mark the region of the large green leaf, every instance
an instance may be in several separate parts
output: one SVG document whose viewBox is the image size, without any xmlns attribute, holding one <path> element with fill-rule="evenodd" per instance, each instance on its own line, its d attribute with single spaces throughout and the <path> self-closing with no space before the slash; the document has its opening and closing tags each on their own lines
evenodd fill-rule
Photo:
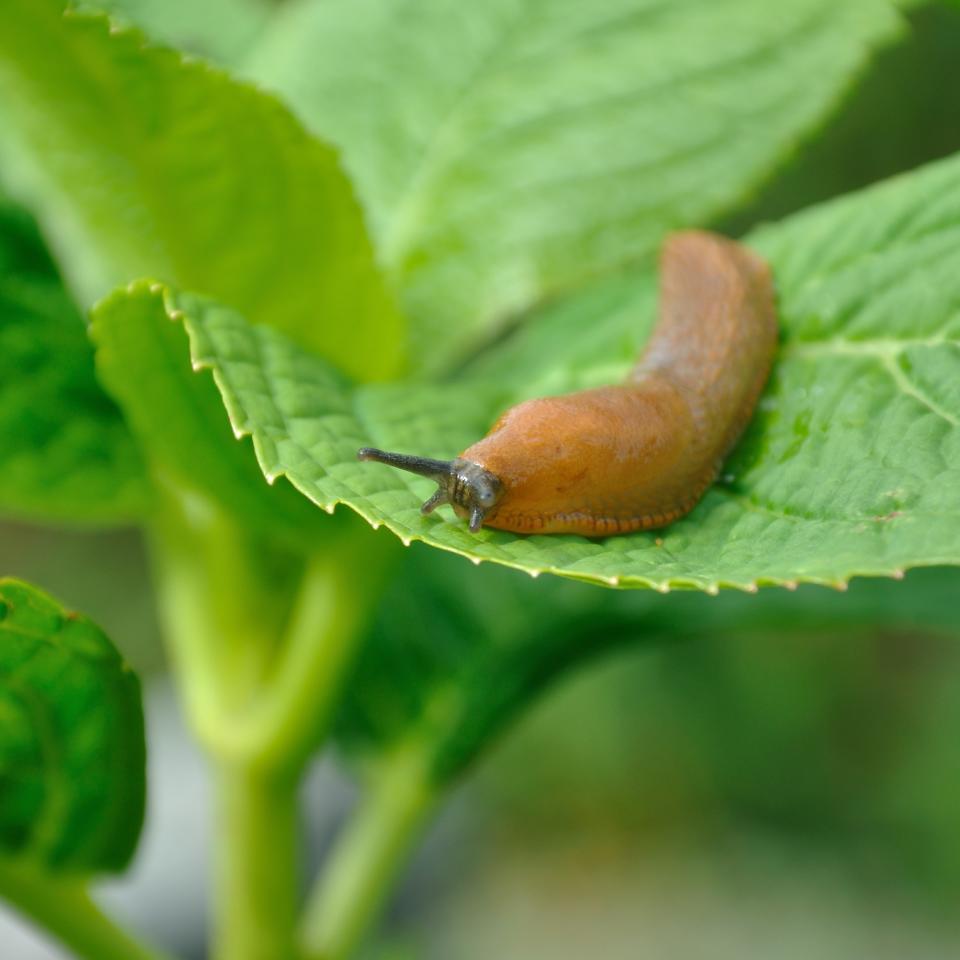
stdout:
<svg viewBox="0 0 960 960">
<path fill-rule="evenodd" d="M 358 206 L 332 150 L 311 138 L 276 100 L 200 62 L 187 62 L 175 51 L 149 46 L 137 31 L 111 28 L 105 16 L 62 15 L 58 0 L 7 0 L 0 9 L 0 96 L 8 173 L 30 198 L 67 277 L 85 304 L 137 276 L 153 276 L 216 296 L 256 321 L 273 325 L 361 377 L 375 377 L 396 369 L 402 333 L 400 321 L 375 267 Z"/>
<path fill-rule="evenodd" d="M 960 160 L 956 157 L 762 230 L 751 241 L 771 259 L 780 294 L 782 347 L 771 383 L 749 430 L 717 483 L 688 517 L 665 530 L 594 540 L 573 536 L 519 536 L 487 529 L 474 536 L 444 511 L 422 518 L 417 507 L 433 486 L 425 480 L 353 459 L 362 444 L 449 457 L 478 437 L 506 404 L 548 384 L 553 391 L 624 376 L 641 321 L 627 304 L 634 296 L 647 303 L 652 277 L 618 280 L 614 290 L 589 291 L 575 302 L 549 310 L 523 335 L 501 347 L 493 368 L 446 385 L 402 383 L 348 389 L 329 367 L 270 330 L 249 325 L 238 314 L 194 298 L 172 298 L 166 309 L 187 325 L 194 365 L 213 368 L 236 433 L 252 433 L 261 467 L 269 477 L 283 475 L 325 509 L 344 501 L 375 525 L 384 524 L 406 541 L 416 539 L 481 560 L 619 586 L 692 587 L 713 591 L 724 585 L 746 588 L 803 581 L 843 585 L 853 575 L 899 576 L 910 566 L 960 563 L 960 321 L 953 307 L 960 291 Z M 547 329 L 528 378 L 511 358 Z M 587 336 L 594 341 L 582 357 L 578 351 Z"/>
<path fill-rule="evenodd" d="M 32 222 L 25 212 L 0 199 L 0 512 L 43 519 L 107 522 L 127 521 L 139 515 L 146 506 L 149 492 L 141 461 L 118 409 L 101 389 L 94 376 L 93 351 L 85 333 L 83 321 L 64 290 Z"/>
<path fill-rule="evenodd" d="M 0 584 L 0 851 L 38 865 L 87 872 L 122 869 L 135 848 L 143 818 L 145 799 L 145 746 L 139 682 L 103 633 L 87 619 L 65 609 L 36 588 L 6 578 Z"/>
<path fill-rule="evenodd" d="M 762 591 L 757 597 L 730 591 L 715 599 L 692 591 L 664 597 L 645 591 L 611 593 L 553 578 L 536 582 L 493 566 L 477 569 L 421 548 L 415 549 L 387 592 L 346 690 L 336 733 L 341 746 L 362 765 L 387 755 L 401 743 L 415 741 L 436 781 L 444 782 L 457 775 L 513 718 L 559 677 L 617 648 L 746 633 L 822 632 L 827 630 L 920 629 L 956 635 L 960 628 L 953 599 L 960 588 L 960 571 L 945 569 L 915 571 L 898 585 L 878 580 L 857 581 L 846 594 L 807 585 L 795 591 Z"/>
<path fill-rule="evenodd" d="M 317 132 L 338 144 L 368 211 L 382 261 L 403 293 L 415 328 L 417 360 L 434 368 L 476 342 L 483 329 L 545 297 L 652 253 L 666 229 L 714 218 L 740 200 L 825 116 L 876 47 L 896 33 L 897 19 L 887 0 L 788 0 L 772 10 L 765 0 L 611 0 L 489 0 L 466 9 L 458 0 L 351 1 L 294 4 L 278 17 L 248 67 L 253 76 L 280 91 Z"/>
</svg>

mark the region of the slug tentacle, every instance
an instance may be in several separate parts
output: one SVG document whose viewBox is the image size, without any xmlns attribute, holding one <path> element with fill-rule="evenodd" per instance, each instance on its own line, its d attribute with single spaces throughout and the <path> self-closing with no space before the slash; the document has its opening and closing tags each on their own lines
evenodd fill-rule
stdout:
<svg viewBox="0 0 960 960">
<path fill-rule="evenodd" d="M 384 463 L 420 475 L 435 479 L 448 475 L 451 470 L 453 461 L 443 461 L 385 451 L 376 448 L 364 447 L 358 450 L 357 456 L 360 461 L 374 461 Z"/>
<path fill-rule="evenodd" d="M 428 515 L 439 506 L 447 503 L 448 501 L 445 489 L 441 486 L 432 496 L 421 505 L 420 512 L 424 515 Z"/>
<path fill-rule="evenodd" d="M 475 533 L 479 531 L 484 521 L 499 501 L 503 488 L 498 477 L 478 464 L 462 458 L 445 461 L 385 451 L 374 448 L 363 447 L 358 452 L 358 459 L 376 461 L 429 478 L 438 483 L 438 490 L 421 505 L 421 514 L 428 515 L 439 505 L 450 503 L 459 516 L 469 519 L 469 529 Z"/>
</svg>

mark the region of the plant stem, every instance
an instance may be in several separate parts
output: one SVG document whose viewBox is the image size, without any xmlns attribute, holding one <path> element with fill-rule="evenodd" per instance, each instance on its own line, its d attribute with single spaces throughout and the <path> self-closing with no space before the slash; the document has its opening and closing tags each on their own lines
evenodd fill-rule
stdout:
<svg viewBox="0 0 960 960">
<path fill-rule="evenodd" d="M 288 960 L 294 956 L 294 931 L 299 885 L 297 777 L 273 777 L 229 761 L 218 769 L 219 808 L 216 827 L 219 839 L 214 879 L 215 903 L 214 956 L 219 960 Z"/>
<path fill-rule="evenodd" d="M 362 625 L 368 614 L 368 583 L 360 584 L 360 577 L 378 579 L 378 562 L 368 554 L 366 569 L 352 550 L 346 548 L 314 555 L 307 564 L 275 667 L 258 701 L 243 718 L 236 734 L 249 745 L 249 755 L 269 768 L 299 769 L 323 738 L 339 694 L 343 676 L 362 633 Z"/>
<path fill-rule="evenodd" d="M 366 932 L 381 910 L 399 871 L 437 799 L 428 779 L 423 753 L 417 744 L 411 743 L 395 751 L 381 768 L 361 806 L 347 825 L 309 898 L 301 931 L 301 951 L 306 960 L 347 960 L 359 946 Z"/>
<path fill-rule="evenodd" d="M 236 715 L 254 700 L 274 651 L 289 597 L 284 583 L 268 576 L 266 559 L 272 552 L 269 544 L 249 533 L 214 502 L 200 494 L 186 492 L 159 478 L 157 482 L 163 494 L 164 511 L 151 530 L 152 553 L 158 587 L 159 609 L 175 675 L 192 728 L 207 750 L 221 758 L 228 754 L 242 757 L 245 745 L 235 737 Z"/>
<path fill-rule="evenodd" d="M 89 895 L 85 880 L 57 877 L 30 865 L 0 861 L 0 895 L 46 932 L 50 933 L 82 960 L 163 960 L 164 955 L 140 943 L 103 913 Z"/>
</svg>

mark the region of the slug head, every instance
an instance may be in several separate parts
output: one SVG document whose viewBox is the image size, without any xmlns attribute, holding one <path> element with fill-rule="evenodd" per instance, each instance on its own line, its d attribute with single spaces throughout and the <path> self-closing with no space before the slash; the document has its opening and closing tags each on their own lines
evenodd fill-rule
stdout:
<svg viewBox="0 0 960 960">
<path fill-rule="evenodd" d="M 499 501 L 503 492 L 503 485 L 498 477 L 478 464 L 459 457 L 449 461 L 443 461 L 389 452 L 367 447 L 358 450 L 358 460 L 381 462 L 437 481 L 438 489 L 421 507 L 421 511 L 425 516 L 443 504 L 451 504 L 458 516 L 469 518 L 469 530 L 474 533 L 478 532 L 486 517 Z"/>
</svg>

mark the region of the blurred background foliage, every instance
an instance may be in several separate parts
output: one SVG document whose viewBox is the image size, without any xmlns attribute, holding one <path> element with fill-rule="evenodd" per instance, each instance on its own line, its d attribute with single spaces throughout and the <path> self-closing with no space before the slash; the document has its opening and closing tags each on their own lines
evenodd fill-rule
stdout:
<svg viewBox="0 0 960 960">
<path fill-rule="evenodd" d="M 960 717 L 960 574 L 944 570 L 914 571 L 902 582 L 855 582 L 846 595 L 815 587 L 742 596 L 627 595 L 485 567 L 415 546 L 408 553 L 363 655 L 381 658 L 387 679 L 382 690 L 357 691 L 340 718 L 341 734 L 358 742 L 390 732 L 364 730 L 351 712 L 357 696 L 389 694 L 397 717 L 419 709 L 417 670 L 430 668 L 409 646 L 392 658 L 392 619 L 420 617 L 423 635 L 465 670 L 475 670 L 477 689 L 509 698 L 511 675 L 488 676 L 471 657 L 471 637 L 487 630 L 509 645 L 515 612 L 532 602 L 551 609 L 543 629 L 595 631 L 599 648 L 620 650 L 550 692 L 488 758 L 421 856 L 376 957 L 519 958 L 639 955 L 639 944 L 658 957 L 948 957 L 960 950 L 955 905 L 960 894 L 960 755 L 955 746 Z M 718 226 L 732 233 L 960 150 L 954 93 L 960 83 L 960 7 L 933 3 L 910 11 L 911 35 L 879 57 L 824 133 L 802 149 L 749 205 Z M 11 522 L 0 527 L 0 571 L 37 582 L 98 621 L 143 675 L 162 684 L 164 672 L 142 544 L 132 532 L 49 531 Z M 234 57 L 248 44 L 258 5 L 251 12 L 215 55 Z M 25 227 L 23 257 L 35 257 L 35 236 Z"/>
</svg>

